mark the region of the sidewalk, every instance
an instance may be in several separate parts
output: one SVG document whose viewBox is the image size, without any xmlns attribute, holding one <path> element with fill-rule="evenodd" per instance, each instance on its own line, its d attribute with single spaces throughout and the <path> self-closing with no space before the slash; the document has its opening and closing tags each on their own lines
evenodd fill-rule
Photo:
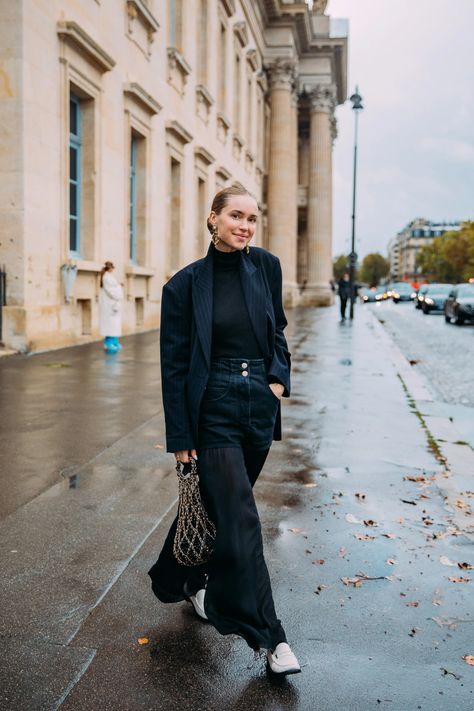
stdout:
<svg viewBox="0 0 474 711">
<path fill-rule="evenodd" d="M 37 709 L 85 710 L 225 711 L 368 711 L 372 709 L 443 711 L 474 710 L 474 670 L 461 657 L 474 654 L 472 571 L 458 568 L 456 563 L 474 563 L 470 509 L 474 486 L 468 470 L 459 475 L 466 458 L 444 464 L 429 435 L 435 404 L 426 399 L 426 390 L 369 311 L 359 308 L 354 323 L 339 325 L 335 308 L 320 310 L 297 310 L 292 314 L 289 336 L 293 359 L 293 394 L 283 411 L 285 440 L 275 445 L 256 489 L 277 609 L 303 667 L 303 674 L 276 682 L 268 679 L 262 662 L 252 663 L 252 653 L 240 639 L 220 637 L 211 627 L 197 620 L 187 604 L 163 606 L 152 596 L 146 572 L 157 555 L 174 513 L 176 486 L 171 458 L 153 445 L 164 445 L 161 413 L 147 418 L 66 480 L 55 484 L 1 521 L 3 584 L 0 592 L 2 672 L 0 678 L 0 707 L 17 711 Z"/>
</svg>

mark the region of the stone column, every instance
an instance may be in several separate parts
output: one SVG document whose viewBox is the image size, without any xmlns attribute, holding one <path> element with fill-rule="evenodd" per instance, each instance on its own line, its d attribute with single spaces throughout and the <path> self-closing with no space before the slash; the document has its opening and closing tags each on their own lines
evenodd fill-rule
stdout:
<svg viewBox="0 0 474 711">
<path fill-rule="evenodd" d="M 309 305 L 329 305 L 334 301 L 329 281 L 332 277 L 332 143 L 334 128 L 335 88 L 331 85 L 317 85 L 311 93 L 310 148 L 309 182 L 308 193 L 308 245 L 307 282 L 302 299 L 303 303 Z"/>
<path fill-rule="evenodd" d="M 270 251 L 280 258 L 283 271 L 283 293 L 285 306 L 294 306 L 298 299 L 298 291 L 296 275 L 297 261 L 297 177 L 296 104 L 292 96 L 295 74 L 295 63 L 290 60 L 278 60 L 269 67 L 270 89 L 270 138 L 267 209 L 268 221 L 268 243 Z"/>
</svg>

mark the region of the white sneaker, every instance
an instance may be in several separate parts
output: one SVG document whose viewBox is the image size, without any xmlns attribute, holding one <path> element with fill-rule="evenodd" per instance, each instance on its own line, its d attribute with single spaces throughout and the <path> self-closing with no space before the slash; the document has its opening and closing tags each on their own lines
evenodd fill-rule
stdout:
<svg viewBox="0 0 474 711">
<path fill-rule="evenodd" d="M 273 651 L 269 650 L 267 652 L 267 658 L 268 664 L 272 672 L 278 674 L 292 674 L 301 672 L 300 666 L 296 657 L 287 643 L 282 643 L 278 644 Z"/>
<path fill-rule="evenodd" d="M 194 607 L 195 611 L 199 617 L 206 620 L 208 619 L 206 614 L 204 608 L 205 589 L 199 589 L 197 593 L 189 598 Z"/>
</svg>

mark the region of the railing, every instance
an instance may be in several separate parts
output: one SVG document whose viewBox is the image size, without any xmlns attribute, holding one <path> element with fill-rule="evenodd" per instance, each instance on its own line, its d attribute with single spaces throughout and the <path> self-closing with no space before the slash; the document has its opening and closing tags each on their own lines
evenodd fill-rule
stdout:
<svg viewBox="0 0 474 711">
<path fill-rule="evenodd" d="M 0 345 L 2 342 L 2 310 L 3 306 L 6 306 L 6 288 L 7 284 L 6 279 L 6 274 L 5 265 L 0 268 Z"/>
</svg>

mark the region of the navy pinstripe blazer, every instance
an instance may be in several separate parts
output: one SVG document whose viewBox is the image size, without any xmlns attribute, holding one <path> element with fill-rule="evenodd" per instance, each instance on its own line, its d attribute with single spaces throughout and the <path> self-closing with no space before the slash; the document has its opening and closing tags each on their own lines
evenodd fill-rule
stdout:
<svg viewBox="0 0 474 711">
<path fill-rule="evenodd" d="M 163 286 L 160 333 L 162 388 L 167 440 L 167 451 L 174 452 L 199 447 L 198 436 L 198 422 L 200 406 L 210 373 L 213 299 L 213 248 L 211 244 L 205 258 L 198 260 L 179 271 Z M 244 296 L 252 326 L 266 362 L 269 382 L 278 381 L 285 386 L 284 396 L 290 396 L 290 355 L 283 331 L 287 324 L 282 303 L 282 274 L 279 259 L 262 248 L 252 247 L 249 254 L 241 252 L 240 273 Z M 281 412 L 279 407 L 273 439 L 281 439 Z"/>
</svg>

